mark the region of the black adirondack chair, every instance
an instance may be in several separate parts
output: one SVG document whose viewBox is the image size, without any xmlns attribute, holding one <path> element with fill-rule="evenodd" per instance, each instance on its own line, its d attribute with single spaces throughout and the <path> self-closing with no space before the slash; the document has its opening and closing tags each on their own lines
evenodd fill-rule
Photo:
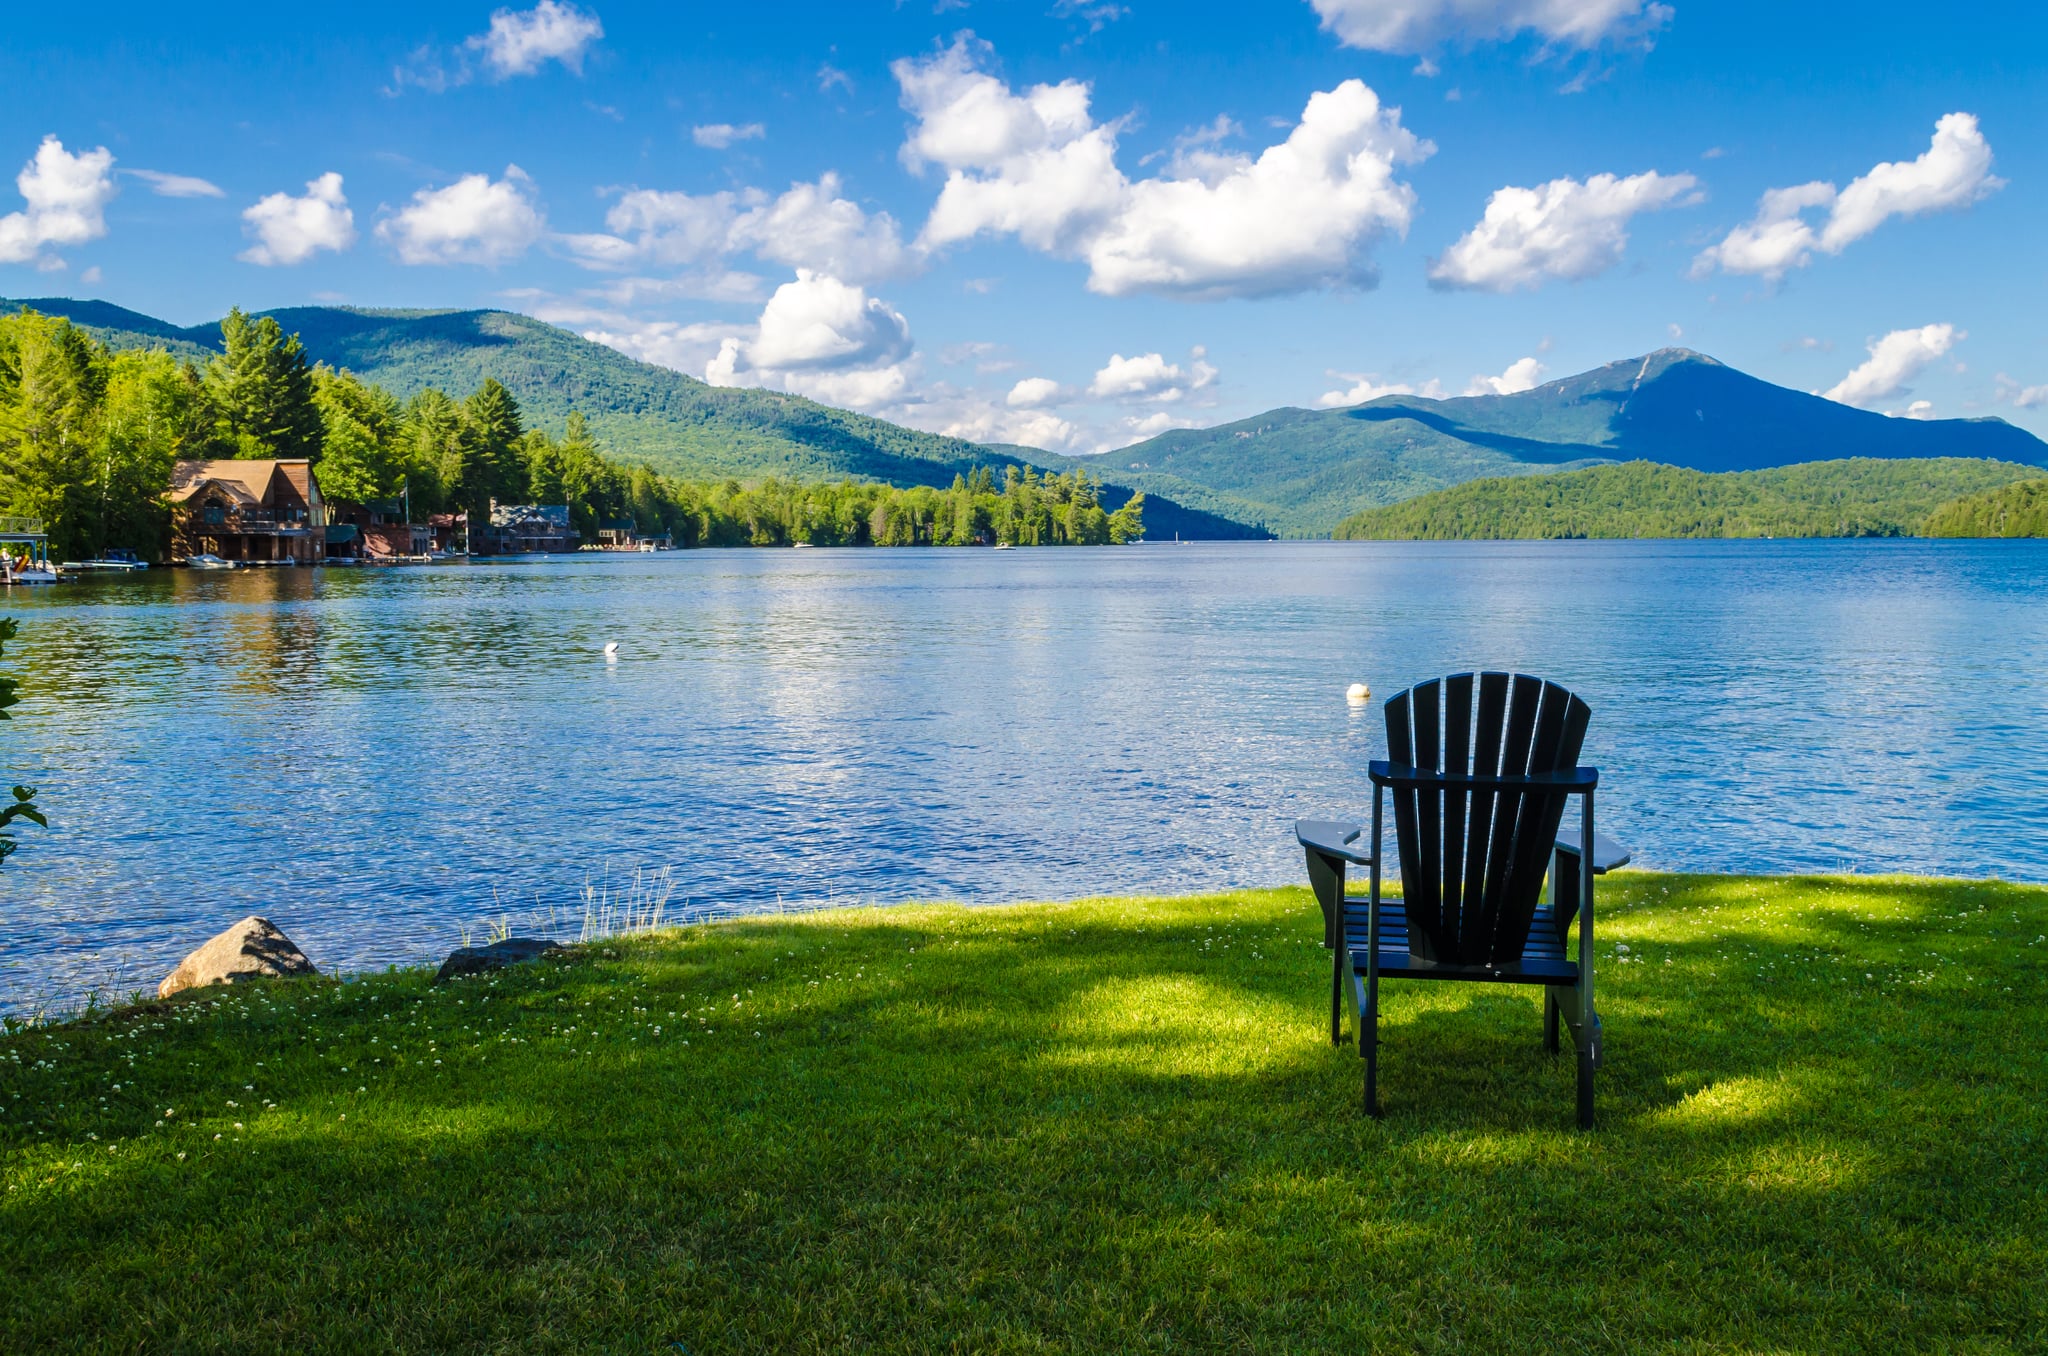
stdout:
<svg viewBox="0 0 2048 1356">
<path fill-rule="evenodd" d="M 1378 1116 L 1378 1004 L 1381 979 L 1426 979 L 1544 985 L 1546 1047 L 1557 1052 L 1559 1018 L 1569 1027 L 1578 1059 L 1578 1124 L 1593 1125 L 1593 1075 L 1601 1060 L 1601 1030 L 1593 999 L 1593 884 L 1595 876 L 1626 862 L 1628 855 L 1594 832 L 1596 769 L 1576 766 L 1591 713 L 1585 702 L 1554 683 L 1523 675 L 1467 673 L 1422 683 L 1395 696 L 1384 706 L 1390 759 L 1368 765 L 1375 796 L 1369 844 L 1360 842 L 1367 826 L 1321 821 L 1297 823 L 1333 956 L 1331 1038 L 1342 1040 L 1342 995 L 1349 970 L 1365 1072 L 1365 1108 Z M 1398 904 L 1381 899 L 1384 793 L 1391 793 L 1403 891 Z M 1348 866 L 1368 868 L 1371 892 L 1364 901 L 1345 898 L 1344 880 Z M 1567 801 L 1580 796 L 1578 832 L 1559 832 Z M 1573 916 L 1579 923 L 1575 959 L 1569 955 Z M 1551 901 L 1542 900 L 1546 867 L 1552 880 Z"/>
</svg>

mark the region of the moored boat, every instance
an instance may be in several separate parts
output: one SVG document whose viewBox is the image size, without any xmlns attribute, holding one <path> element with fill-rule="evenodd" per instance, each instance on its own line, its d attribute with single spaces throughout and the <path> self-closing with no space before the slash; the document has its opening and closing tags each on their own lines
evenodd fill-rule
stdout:
<svg viewBox="0 0 2048 1356">
<path fill-rule="evenodd" d="M 148 563 L 140 559 L 133 551 L 122 548 L 113 548 L 90 560 L 64 562 L 57 568 L 65 574 L 116 573 L 145 570 L 149 568 Z"/>
<path fill-rule="evenodd" d="M 27 518 L 0 517 L 0 583 L 7 586 L 20 585 L 53 584 L 59 581 L 58 572 L 48 558 L 48 542 L 41 521 Z"/>
</svg>

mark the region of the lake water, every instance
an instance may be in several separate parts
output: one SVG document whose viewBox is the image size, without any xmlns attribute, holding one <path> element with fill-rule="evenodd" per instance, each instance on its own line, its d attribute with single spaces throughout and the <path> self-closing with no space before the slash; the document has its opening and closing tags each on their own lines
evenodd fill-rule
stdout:
<svg viewBox="0 0 2048 1356">
<path fill-rule="evenodd" d="M 551 907 L 579 918 L 585 881 L 671 867 L 670 913 L 822 901 L 999 900 L 1195 890 L 1300 880 L 1293 818 L 1366 814 L 1365 761 L 1384 754 L 1378 700 L 1416 679 L 1470 667 L 1515 668 L 1557 678 L 1594 707 L 1586 759 L 1602 767 L 1601 823 L 1651 867 L 1748 871 L 1903 871 L 2048 880 L 2048 544 L 1902 542 L 1235 544 L 1051 550 L 731 550 L 388 570 L 158 572 L 10 595 L 24 634 L 1 663 L 30 680 L 0 740 L 7 777 L 35 784 L 53 821 L 0 870 L 0 1011 L 109 982 L 152 983 L 195 943 L 246 912 L 267 913 L 325 969 L 439 958 L 466 925 Z M 1370 708 L 1347 706 L 1344 687 L 1362 679 L 1376 692 Z"/>
</svg>

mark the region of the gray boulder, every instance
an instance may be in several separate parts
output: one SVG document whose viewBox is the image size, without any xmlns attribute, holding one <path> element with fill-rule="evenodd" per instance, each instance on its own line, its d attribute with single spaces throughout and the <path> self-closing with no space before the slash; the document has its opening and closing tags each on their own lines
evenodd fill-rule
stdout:
<svg viewBox="0 0 2048 1356">
<path fill-rule="evenodd" d="M 549 952 L 562 949 L 556 942 L 535 938 L 508 938 L 488 945 L 459 948 L 450 954 L 438 971 L 434 982 L 438 984 L 458 977 L 485 972 L 536 959 Z"/>
<path fill-rule="evenodd" d="M 241 982 L 262 978 L 317 975 L 318 971 L 300 949 L 269 920 L 251 915 L 220 933 L 189 954 L 159 985 L 159 997 L 167 997 L 186 989 Z"/>
</svg>

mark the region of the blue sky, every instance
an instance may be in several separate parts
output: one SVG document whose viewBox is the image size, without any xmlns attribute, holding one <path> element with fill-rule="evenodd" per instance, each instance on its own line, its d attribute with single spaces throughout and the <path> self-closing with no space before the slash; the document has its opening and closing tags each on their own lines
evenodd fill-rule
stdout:
<svg viewBox="0 0 2048 1356">
<path fill-rule="evenodd" d="M 0 167 L 23 167 L 17 192 L 0 183 L 0 294 L 95 296 L 188 324 L 238 305 L 501 306 L 532 313 L 700 377 L 788 389 L 924 427 L 1083 452 L 1162 430 L 1405 388 L 1430 394 L 1513 388 L 1677 342 L 1784 384 L 1902 415 L 1999 416 L 2048 434 L 2045 21 L 2029 7 L 1618 0 L 1272 0 L 1255 6 L 1093 0 L 726 6 L 543 3 L 93 8 L 91 24 L 56 6 L 14 15 L 0 63 Z"/>
</svg>

